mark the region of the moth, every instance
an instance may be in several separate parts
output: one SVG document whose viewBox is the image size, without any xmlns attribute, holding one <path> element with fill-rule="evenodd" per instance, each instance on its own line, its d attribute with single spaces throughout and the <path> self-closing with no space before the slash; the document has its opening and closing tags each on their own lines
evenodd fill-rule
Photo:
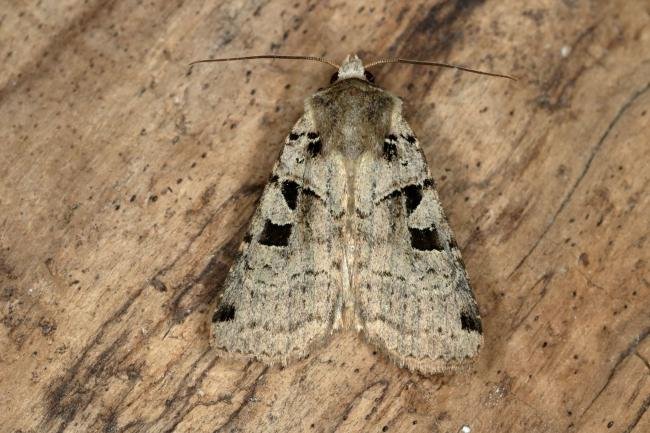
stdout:
<svg viewBox="0 0 650 433">
<path fill-rule="evenodd" d="M 280 158 L 273 169 L 236 260 L 225 281 L 211 324 L 211 345 L 224 354 L 241 355 L 274 365 L 305 357 L 337 330 L 353 329 L 400 366 L 429 375 L 466 367 L 478 353 L 483 342 L 481 318 L 457 243 L 447 221 L 419 141 L 402 116 L 402 100 L 379 87 L 357 55 L 347 57 L 340 66 L 318 58 L 306 59 L 323 61 L 339 68 L 328 87 L 305 99 L 303 114 L 286 138 Z M 253 56 L 244 58 L 296 58 L 292 56 Z M 401 62 L 432 64 L 432 62 L 405 61 Z M 398 60 L 377 61 L 371 65 Z M 234 59 L 209 59 L 202 62 Z"/>
</svg>

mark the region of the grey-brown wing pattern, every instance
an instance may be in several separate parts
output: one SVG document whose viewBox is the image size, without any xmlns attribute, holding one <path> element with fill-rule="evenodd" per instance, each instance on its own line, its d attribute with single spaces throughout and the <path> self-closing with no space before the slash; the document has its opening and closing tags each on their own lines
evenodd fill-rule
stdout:
<svg viewBox="0 0 650 433">
<path fill-rule="evenodd" d="M 341 225 L 345 209 L 341 202 L 345 188 L 344 168 L 340 155 L 334 154 L 326 158 L 322 153 L 323 144 L 308 111 L 296 124 L 287 138 L 282 154 L 265 189 L 238 258 L 227 277 L 218 307 L 212 318 L 212 342 L 214 347 L 228 353 L 250 356 L 269 364 L 286 363 L 289 359 L 304 357 L 312 346 L 322 341 L 331 331 L 339 306 L 342 280 L 341 267 L 343 252 Z"/>
<path fill-rule="evenodd" d="M 482 330 L 480 317 L 459 251 L 439 201 L 435 186 L 420 147 L 410 128 L 401 116 L 401 107 L 397 104 L 392 117 L 390 133 L 376 150 L 367 152 L 358 160 L 355 199 L 356 204 L 355 223 L 355 260 L 352 273 L 352 286 L 356 302 L 355 309 L 360 327 L 368 340 L 379 347 L 400 365 L 425 373 L 437 373 L 462 367 L 477 353 L 482 342 Z"/>
<path fill-rule="evenodd" d="M 339 77 L 330 87 L 315 94 L 305 102 L 305 114 L 288 137 L 284 149 L 265 190 L 240 256 L 227 278 L 219 307 L 212 318 L 213 345 L 224 352 L 244 354 L 274 365 L 304 356 L 334 329 L 354 325 L 370 341 L 400 365 L 427 374 L 462 368 L 477 354 L 482 343 L 481 320 L 456 242 L 446 219 L 421 148 L 401 113 L 401 101 L 368 81 L 359 58 L 346 60 L 339 70 Z"/>
</svg>

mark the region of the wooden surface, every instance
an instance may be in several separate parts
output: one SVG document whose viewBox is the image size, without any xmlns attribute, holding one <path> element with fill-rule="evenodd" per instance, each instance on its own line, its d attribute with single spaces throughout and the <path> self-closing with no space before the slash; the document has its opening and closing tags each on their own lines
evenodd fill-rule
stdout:
<svg viewBox="0 0 650 433">
<path fill-rule="evenodd" d="M 465 424 L 474 432 L 650 432 L 650 238 L 650 4 L 645 0 L 432 1 L 388 2 L 362 7 L 327 1 L 174 2 L 92 1 L 31 2 L 2 0 L 0 7 L 0 252 L 0 408 L 0 432 L 457 432 Z M 518 83 L 427 67 L 388 65 L 376 71 L 378 84 L 405 98 L 407 118 L 422 142 L 465 259 L 483 316 L 486 341 L 480 360 L 470 374 L 427 378 L 397 368 L 351 335 L 341 335 L 307 359 L 282 369 L 218 359 L 208 346 L 209 311 L 286 134 L 302 110 L 302 99 L 327 83 L 333 70 L 316 63 L 269 61 L 201 66 L 188 74 L 187 62 L 208 56 L 271 53 L 324 55 L 337 61 L 354 51 L 367 60 L 391 55 L 448 61 L 522 76 Z"/>
</svg>

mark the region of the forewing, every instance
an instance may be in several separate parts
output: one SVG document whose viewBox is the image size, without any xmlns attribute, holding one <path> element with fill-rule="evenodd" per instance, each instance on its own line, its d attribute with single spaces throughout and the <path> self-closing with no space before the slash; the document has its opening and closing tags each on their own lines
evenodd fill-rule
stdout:
<svg viewBox="0 0 650 433">
<path fill-rule="evenodd" d="M 355 294 L 357 319 L 368 340 L 383 350 L 400 365 L 425 373 L 435 373 L 456 369 L 465 365 L 476 355 L 482 342 L 482 328 L 479 314 L 459 250 L 444 213 L 422 151 L 410 128 L 397 109 L 393 115 L 391 131 L 376 151 L 364 153 L 358 163 L 355 195 L 356 211 L 354 217 L 356 255 L 352 275 Z"/>
<path fill-rule="evenodd" d="M 312 346 L 322 341 L 331 332 L 336 312 L 342 279 L 340 265 L 342 259 L 341 222 L 344 210 L 341 204 L 345 183 L 344 170 L 339 156 L 323 156 L 323 144 L 307 112 L 296 124 L 287 138 L 282 154 L 262 195 L 260 204 L 252 220 L 249 232 L 241 248 L 242 253 L 232 268 L 225 282 L 221 298 L 212 320 L 213 346 L 226 352 L 250 356 L 269 364 L 286 363 L 289 359 L 304 357 Z"/>
</svg>

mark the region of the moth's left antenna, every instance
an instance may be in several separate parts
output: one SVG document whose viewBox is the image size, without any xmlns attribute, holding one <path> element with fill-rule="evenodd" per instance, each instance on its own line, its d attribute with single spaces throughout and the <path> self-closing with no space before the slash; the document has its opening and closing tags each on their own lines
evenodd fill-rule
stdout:
<svg viewBox="0 0 650 433">
<path fill-rule="evenodd" d="M 191 62 L 188 66 L 192 66 L 199 63 L 219 62 L 234 61 L 242 60 L 261 59 L 277 59 L 298 60 L 302 60 L 315 61 L 327 64 L 337 69 L 339 69 L 340 66 L 333 62 L 329 60 L 323 58 L 310 56 L 301 56 L 279 55 L 255 55 L 253 56 L 231 57 L 227 58 L 223 58 L 205 59 Z"/>
</svg>

